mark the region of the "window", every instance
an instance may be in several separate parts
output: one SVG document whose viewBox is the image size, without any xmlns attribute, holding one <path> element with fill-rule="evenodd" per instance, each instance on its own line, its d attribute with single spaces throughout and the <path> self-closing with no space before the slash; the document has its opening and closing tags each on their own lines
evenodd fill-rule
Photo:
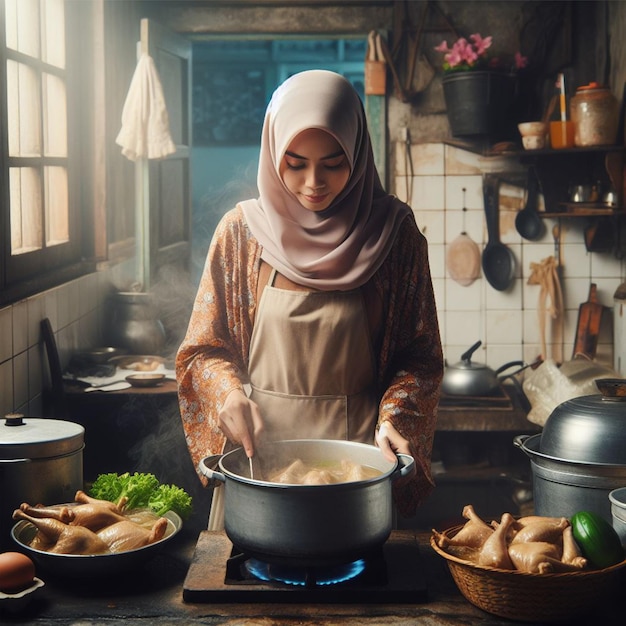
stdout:
<svg viewBox="0 0 626 626">
<path fill-rule="evenodd" d="M 0 283 L 6 301 L 8 291 L 20 295 L 18 285 L 28 280 L 32 290 L 36 283 L 50 282 L 50 275 L 80 259 L 79 223 L 70 175 L 72 155 L 68 125 L 69 112 L 68 63 L 69 52 L 66 42 L 66 0 L 0 0 L 0 24 L 4 24 L 0 38 L 1 83 L 0 119 L 2 143 L 0 147 L 1 179 L 0 213 L 4 225 L 0 247 L 2 253 Z"/>
</svg>

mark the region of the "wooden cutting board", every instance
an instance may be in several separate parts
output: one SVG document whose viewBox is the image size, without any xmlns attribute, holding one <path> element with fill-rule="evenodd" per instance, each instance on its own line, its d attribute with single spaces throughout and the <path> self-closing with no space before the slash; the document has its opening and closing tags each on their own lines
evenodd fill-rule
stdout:
<svg viewBox="0 0 626 626">
<path fill-rule="evenodd" d="M 573 353 L 573 358 L 579 355 L 585 356 L 590 359 L 594 359 L 596 354 L 601 323 L 603 312 L 605 307 L 598 302 L 597 293 L 597 285 L 591 282 L 588 298 L 588 300 L 580 305 L 579 310 L 575 341 Z"/>
</svg>

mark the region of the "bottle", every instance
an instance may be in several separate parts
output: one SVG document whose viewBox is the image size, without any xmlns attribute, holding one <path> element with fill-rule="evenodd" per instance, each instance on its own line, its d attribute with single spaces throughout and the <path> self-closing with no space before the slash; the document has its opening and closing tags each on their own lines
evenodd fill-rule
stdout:
<svg viewBox="0 0 626 626">
<path fill-rule="evenodd" d="M 579 87 L 570 103 L 571 115 L 575 129 L 574 141 L 576 146 L 583 147 L 603 145 L 610 145 L 615 144 L 618 124 L 619 106 L 618 101 L 608 88 L 602 86 L 596 82 L 592 82 L 587 85 Z"/>
</svg>

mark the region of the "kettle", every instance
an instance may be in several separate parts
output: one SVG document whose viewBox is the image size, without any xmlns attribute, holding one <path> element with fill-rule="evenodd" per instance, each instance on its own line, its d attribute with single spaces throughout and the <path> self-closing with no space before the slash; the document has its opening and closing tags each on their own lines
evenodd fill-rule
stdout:
<svg viewBox="0 0 626 626">
<path fill-rule="evenodd" d="M 444 373 L 441 389 L 443 393 L 451 395 L 462 395 L 478 397 L 491 395 L 500 386 L 501 380 L 520 372 L 526 367 L 523 361 L 511 361 L 494 370 L 484 364 L 472 362 L 471 356 L 483 342 L 479 340 L 464 353 L 462 354 L 460 363 L 446 366 Z M 501 378 L 498 374 L 514 366 L 520 367 L 517 371 Z"/>
</svg>

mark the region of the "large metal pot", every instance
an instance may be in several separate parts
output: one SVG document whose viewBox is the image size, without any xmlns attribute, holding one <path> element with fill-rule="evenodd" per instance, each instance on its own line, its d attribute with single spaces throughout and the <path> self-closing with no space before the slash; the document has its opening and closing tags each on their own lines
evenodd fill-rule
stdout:
<svg viewBox="0 0 626 626">
<path fill-rule="evenodd" d="M 548 418 L 541 434 L 530 436 L 517 436 L 513 442 L 531 459 L 535 512 L 539 515 L 568 517 L 581 510 L 590 510 L 601 515 L 611 524 L 612 519 L 608 494 L 612 490 L 626 485 L 626 380 L 604 379 L 595 382 L 602 393 L 570 399 L 556 407 Z"/>
<path fill-rule="evenodd" d="M 289 485 L 250 478 L 249 461 L 243 449 L 239 448 L 220 457 L 218 464 L 220 471 L 212 470 L 216 457 L 207 457 L 200 462 L 200 469 L 207 477 L 224 483 L 224 521 L 226 533 L 236 547 L 268 562 L 314 565 L 345 562 L 360 557 L 369 550 L 380 547 L 389 537 L 392 527 L 392 480 L 410 474 L 414 468 L 414 458 L 399 454 L 395 463 L 386 459 L 376 446 L 341 440 L 293 440 L 269 443 L 259 448 L 258 455 L 263 461 L 263 473 L 267 475 L 269 463 L 276 470 L 298 459 L 316 465 L 346 460 L 379 470 L 381 474 L 374 478 L 361 481 L 321 485 Z"/>
<path fill-rule="evenodd" d="M 450 395 L 481 396 L 487 396 L 493 393 L 504 379 L 513 376 L 520 371 L 525 368 L 523 361 L 511 361 L 494 370 L 484 364 L 472 362 L 471 358 L 476 349 L 481 345 L 482 341 L 478 341 L 461 355 L 461 362 L 446 366 L 442 382 L 442 392 Z M 503 371 L 515 366 L 520 369 L 505 376 L 499 376 Z"/>
<path fill-rule="evenodd" d="M 76 491 L 83 487 L 83 464 L 84 428 L 75 423 L 53 419 L 25 417 L 19 414 L 11 414 L 6 416 L 0 426 L 0 545 L 7 544 L 12 523 L 12 512 L 23 502 L 46 505 L 73 501 Z"/>
</svg>

